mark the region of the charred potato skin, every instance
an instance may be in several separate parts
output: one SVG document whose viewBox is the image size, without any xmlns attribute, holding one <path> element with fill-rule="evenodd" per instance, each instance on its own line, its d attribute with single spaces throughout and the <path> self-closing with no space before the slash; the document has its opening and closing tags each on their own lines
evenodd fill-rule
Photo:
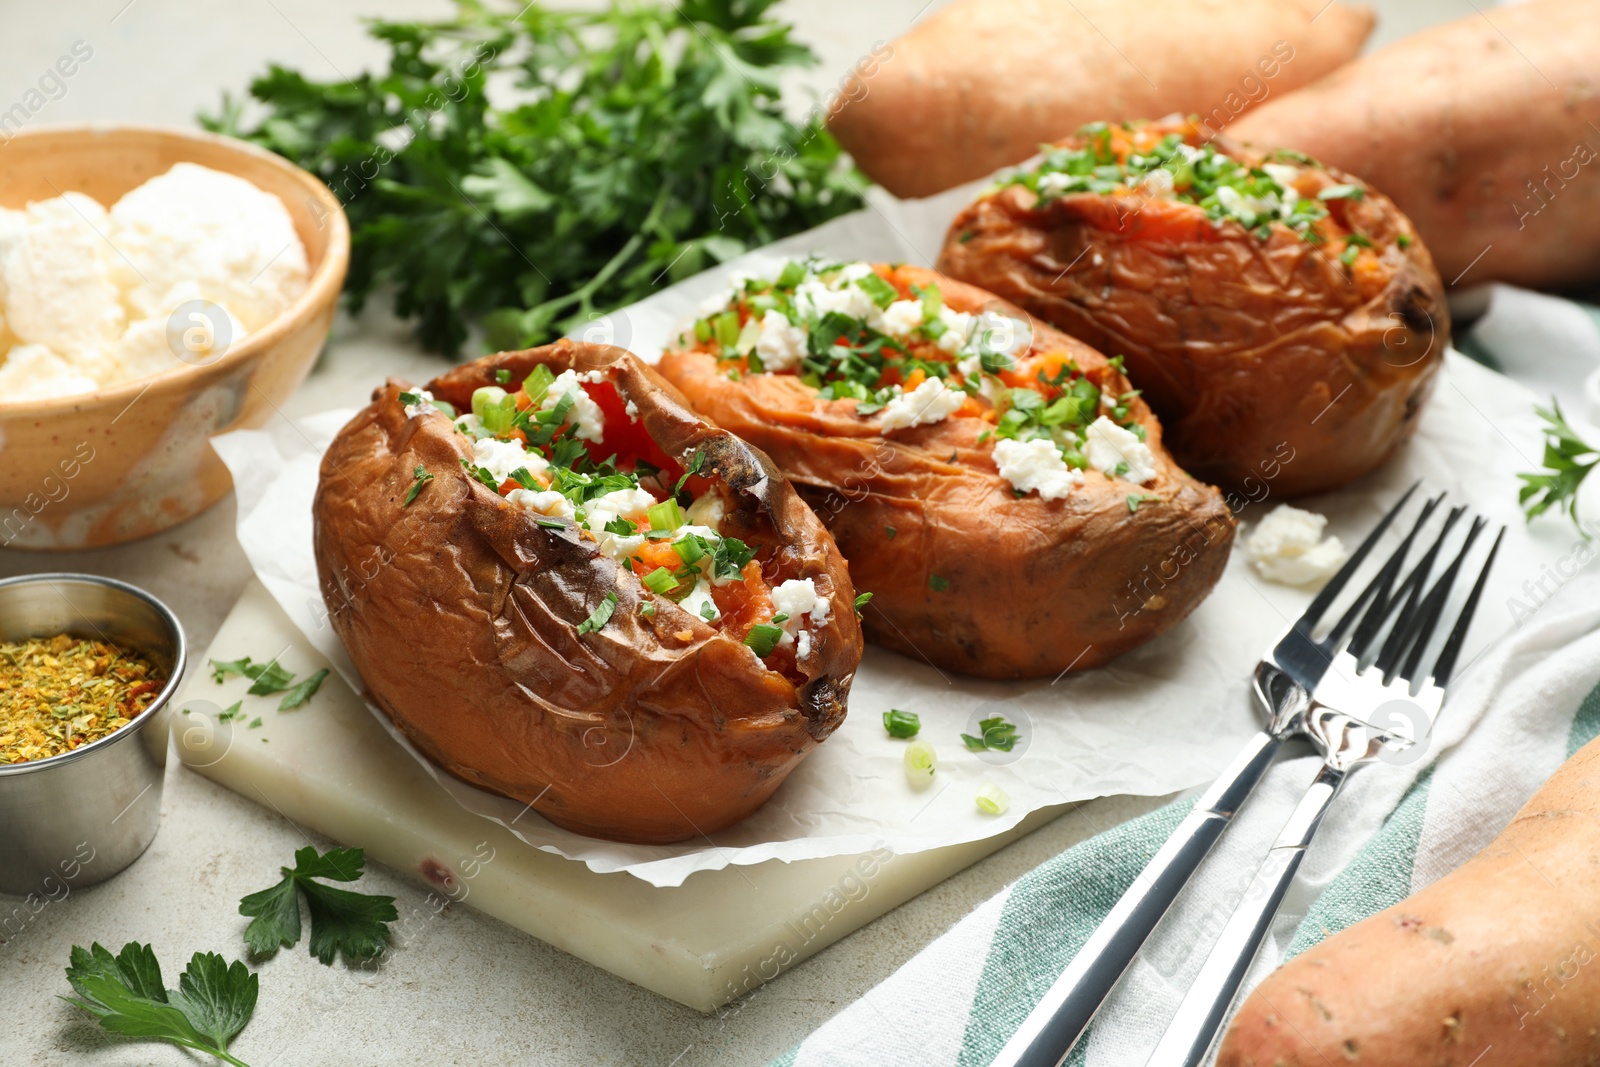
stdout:
<svg viewBox="0 0 1600 1067">
<path fill-rule="evenodd" d="M 558 373 L 609 368 L 621 399 L 635 403 L 647 434 L 674 460 L 706 452 L 705 472 L 723 477 L 734 497 L 723 530 L 771 529 L 781 545 L 770 566 L 785 578 L 810 578 L 837 608 L 812 634 L 815 649 L 800 685 L 764 667 L 743 644 L 676 606 L 660 602 L 654 617 L 638 613 L 646 592 L 625 565 L 602 554 L 572 526 L 549 529 L 467 475 L 461 464 L 471 447 L 443 414 L 408 419 L 392 379 L 340 433 L 324 457 L 314 508 L 314 545 L 329 618 L 377 704 L 432 761 L 471 784 L 526 802 L 555 824 L 586 835 L 640 843 L 671 843 L 734 824 L 764 803 L 806 754 L 840 725 L 863 643 L 846 566 L 831 537 L 765 455 L 695 414 L 676 390 L 622 349 L 564 341 L 540 349 L 499 354 L 455 369 L 428 384 L 435 396 L 468 411 L 472 392 L 504 369 L 519 382 L 539 363 Z M 611 621 L 582 637 L 575 630 L 609 592 L 618 598 Z M 434 475 L 409 507 L 403 503 L 419 463 Z"/>
<path fill-rule="evenodd" d="M 1381 465 L 1411 436 L 1436 380 L 1451 331 L 1442 281 L 1409 221 L 1382 195 L 1342 172 L 1323 168 L 1323 186 L 1351 183 L 1366 189 L 1363 199 L 1329 202 L 1379 247 L 1379 271 L 1357 279 L 1334 258 L 1280 224 L 1265 242 L 1232 220 L 1214 226 L 1197 205 L 1085 194 L 1064 195 L 1042 204 L 1023 185 L 1008 186 L 973 202 L 952 222 L 939 263 L 941 271 L 996 293 L 1106 353 L 1125 355 L 1128 374 L 1164 423 L 1170 450 L 1190 473 L 1229 489 L 1248 489 L 1270 480 L 1272 492 L 1293 497 L 1343 486 Z M 1218 150 L 1257 163 L 1262 156 L 1218 139 Z M 1395 247 L 1403 234 L 1410 247 Z"/>
<path fill-rule="evenodd" d="M 875 421 L 859 418 L 850 401 L 820 402 L 794 375 L 755 375 L 731 382 L 706 352 L 668 350 L 658 367 L 701 411 L 771 454 L 837 539 L 857 588 L 874 594 L 864 613 L 864 628 L 871 641 L 941 669 L 990 678 L 1042 677 L 1098 666 L 1174 627 L 1205 598 L 1224 570 L 1236 525 L 1219 492 L 1184 473 L 1161 446 L 1161 427 L 1145 404 L 1136 400 L 1132 408 L 1161 467 L 1158 482 L 1138 488 L 1089 471 L 1086 483 L 1064 499 L 1046 502 L 1036 494 L 1018 498 L 995 470 L 992 443 L 978 440 L 990 423 L 958 417 L 880 437 Z M 945 303 L 955 310 L 991 309 L 1027 321 L 1026 313 L 974 287 L 918 268 L 902 267 L 887 274 L 896 284 L 940 285 Z M 1101 353 L 1042 324 L 1034 323 L 1034 350 L 1068 350 L 1080 366 L 1115 390 L 1130 388 Z M 1131 509 L 1127 498 L 1135 493 L 1157 497 Z"/>
</svg>

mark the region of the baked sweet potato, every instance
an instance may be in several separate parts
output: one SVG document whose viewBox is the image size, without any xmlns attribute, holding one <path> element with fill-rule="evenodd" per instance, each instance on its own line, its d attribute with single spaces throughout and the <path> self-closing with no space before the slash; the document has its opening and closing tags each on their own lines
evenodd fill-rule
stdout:
<svg viewBox="0 0 1600 1067">
<path fill-rule="evenodd" d="M 1600 4 L 1592 0 L 1537 0 L 1527 3 L 1489 6 L 1381 49 L 1294 93 L 1282 96 L 1241 118 L 1229 135 L 1257 145 L 1294 147 L 1380 187 L 1409 216 L 1429 246 L 1444 278 L 1462 286 L 1497 280 L 1530 287 L 1575 288 L 1600 283 L 1600 93 L 1593 70 L 1600 49 Z"/>
<path fill-rule="evenodd" d="M 858 588 L 874 594 L 865 612 L 865 630 L 875 642 L 949 670 L 996 678 L 1045 676 L 1095 666 L 1170 629 L 1193 610 L 1220 577 L 1234 534 L 1234 522 L 1218 491 L 1187 476 L 1162 449 L 1160 426 L 1113 361 L 984 292 L 920 268 L 789 261 L 775 277 L 738 279 L 658 365 L 698 409 L 770 453 L 835 535 Z"/>
<path fill-rule="evenodd" d="M 1348 928 L 1296 957 L 1265 980 L 1245 1001 L 1223 1042 L 1218 1067 L 1324 1067 L 1329 1063 L 1379 1067 L 1462 1067 L 1504 1064 L 1519 1067 L 1580 1067 L 1600 1062 L 1600 970 L 1592 965 L 1600 946 L 1594 903 L 1600 892 L 1600 740 L 1582 748 L 1540 789 L 1492 844 L 1467 864 L 1397 905 Z"/>
<path fill-rule="evenodd" d="M 670 842 L 725 828 L 759 807 L 809 751 L 839 725 L 863 646 L 850 579 L 834 541 L 765 455 L 693 413 L 670 385 L 621 348 L 566 342 L 496 355 L 454 369 L 418 391 L 392 379 L 334 441 L 324 456 L 314 507 L 316 559 L 330 619 L 377 704 L 430 759 L 465 781 L 528 803 L 552 822 L 580 833 L 633 842 Z"/>
<path fill-rule="evenodd" d="M 1315 0 L 1074 0 L 955 0 L 894 41 L 870 73 L 853 82 L 829 121 L 830 129 L 866 172 L 899 197 L 926 196 L 1025 160 L 1046 143 L 1098 118 L 1119 121 L 1172 113 L 1199 114 L 1216 134 L 1252 106 L 1320 78 L 1358 54 L 1375 21 L 1367 8 Z"/>
<path fill-rule="evenodd" d="M 1441 280 L 1410 223 L 1381 193 L 1348 176 L 1293 154 L 1245 152 L 1185 121 L 1112 126 L 1097 124 L 1045 152 L 1039 162 L 1006 177 L 954 219 L 938 264 L 943 272 L 997 293 L 1106 353 L 1126 356 L 1128 374 L 1162 420 L 1173 455 L 1192 474 L 1227 487 L 1253 489 L 1270 480 L 1271 492 L 1289 496 L 1340 487 L 1380 465 L 1412 432 L 1442 363 L 1450 326 Z"/>
</svg>

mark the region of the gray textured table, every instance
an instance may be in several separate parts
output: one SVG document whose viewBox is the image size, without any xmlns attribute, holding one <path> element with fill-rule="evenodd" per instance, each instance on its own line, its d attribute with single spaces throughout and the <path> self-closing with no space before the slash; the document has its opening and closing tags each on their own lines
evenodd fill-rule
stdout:
<svg viewBox="0 0 1600 1067">
<path fill-rule="evenodd" d="M 284 953 L 264 974 L 257 1015 L 233 1051 L 252 1064 L 526 1063 L 557 1067 L 620 1064 L 686 1067 L 763 1064 L 866 991 L 1005 884 L 1078 840 L 1156 806 L 1151 799 L 1110 798 L 1083 805 L 847 938 L 716 1016 L 702 1016 L 627 983 L 465 908 L 448 908 L 372 974 L 325 969 L 302 951 Z M 123 875 L 44 908 L 0 949 L 0 1065 L 176 1065 L 201 1061 L 175 1049 L 111 1038 L 54 996 L 69 991 L 61 971 L 72 943 L 150 941 L 165 964 L 170 985 L 192 950 L 240 947 L 237 901 L 307 840 L 280 816 L 173 764 L 168 771 L 161 832 L 148 853 Z M 378 12 L 395 19 L 440 16 L 450 5 L 420 0 L 334 4 L 323 0 L 80 0 L 71 4 L 0 0 L 0 109 L 22 96 L 47 66 L 81 39 L 95 54 L 33 121 L 117 120 L 185 124 L 274 60 L 324 78 L 347 74 L 382 61 L 383 51 L 363 35 L 358 16 Z M 250 574 L 236 541 L 231 499 L 204 515 L 166 534 L 114 550 L 46 555 L 0 551 L 0 577 L 57 568 L 103 573 L 141 584 L 167 601 L 183 618 L 193 649 L 204 650 Z M 414 346 L 405 328 L 379 311 L 356 320 L 340 317 L 323 359 L 284 415 L 355 405 L 389 372 L 425 379 L 441 364 Z M 938 0 L 790 0 L 781 9 L 822 56 L 823 64 L 796 79 L 799 89 L 822 92 L 878 40 L 891 39 Z M 1432 22 L 1472 14 L 1468 0 L 1383 0 L 1378 44 Z M 396 895 L 402 914 L 423 903 L 425 891 L 378 868 L 365 885 Z M 0 896 L 6 912 L 19 902 Z"/>
</svg>

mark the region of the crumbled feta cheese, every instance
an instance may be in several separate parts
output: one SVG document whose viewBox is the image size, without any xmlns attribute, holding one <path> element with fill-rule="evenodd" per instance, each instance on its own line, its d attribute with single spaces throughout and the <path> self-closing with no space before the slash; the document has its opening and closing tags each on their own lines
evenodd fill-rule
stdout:
<svg viewBox="0 0 1600 1067">
<path fill-rule="evenodd" d="M 692 503 L 685 513 L 689 524 L 714 529 L 719 527 L 726 513 L 726 507 L 719 493 L 710 490 Z"/>
<path fill-rule="evenodd" d="M 571 520 L 575 518 L 575 510 L 568 499 L 560 493 L 553 490 L 534 491 L 518 488 L 506 495 L 507 502 L 549 517 Z"/>
<path fill-rule="evenodd" d="M 794 325 L 784 314 L 774 309 L 768 309 L 761 320 L 759 337 L 754 348 L 768 372 L 778 372 L 793 369 L 807 352 L 807 333 L 802 327 Z"/>
<path fill-rule="evenodd" d="M 619 518 L 638 524 L 643 519 L 645 511 L 656 502 L 649 492 L 637 488 L 612 491 L 585 503 L 585 527 L 593 534 L 602 553 L 612 558 L 624 558 L 637 550 L 647 540 L 642 534 L 616 534 L 606 530 L 606 525 Z"/>
<path fill-rule="evenodd" d="M 565 395 L 574 394 L 574 402 L 567 417 L 573 427 L 572 435 L 579 439 L 598 442 L 604 434 L 604 418 L 601 409 L 582 387 L 580 378 L 573 370 L 566 370 L 555 377 L 540 408 L 545 411 L 553 410 Z"/>
<path fill-rule="evenodd" d="M 1050 172 L 1040 176 L 1037 183 L 1039 193 L 1045 196 L 1054 196 L 1063 193 L 1071 184 L 1074 179 L 1070 175 L 1059 172 Z"/>
<path fill-rule="evenodd" d="M 625 412 L 631 419 L 638 420 L 640 411 L 636 403 L 630 399 L 625 406 Z"/>
<path fill-rule="evenodd" d="M 1264 163 L 1261 168 L 1272 180 L 1286 189 L 1290 189 L 1298 177 L 1299 169 L 1291 165 L 1272 163 Z"/>
<path fill-rule="evenodd" d="M 1202 158 L 1205 154 L 1202 149 L 1181 142 L 1177 147 L 1177 152 L 1187 162 L 1192 163 Z M 1220 153 L 1216 153 L 1216 158 L 1221 159 L 1229 158 Z"/>
<path fill-rule="evenodd" d="M 1175 183 L 1171 172 L 1162 168 L 1158 168 L 1147 173 L 1140 183 L 1143 191 L 1148 197 L 1161 197 L 1174 191 Z"/>
<path fill-rule="evenodd" d="M 404 411 L 408 418 L 437 410 L 432 402 L 434 398 L 429 390 L 416 390 L 413 395 L 418 396 L 418 403 L 406 404 Z"/>
<path fill-rule="evenodd" d="M 863 320 L 875 328 L 881 323 L 883 313 L 865 291 L 852 283 L 846 284 L 841 288 L 832 288 L 819 280 L 809 280 L 801 283 L 796 289 L 794 297 L 796 306 L 808 317 L 820 318 L 832 311 L 854 319 Z"/>
<path fill-rule="evenodd" d="M 781 624 L 785 632 L 779 641 L 779 645 L 789 645 L 800 631 L 802 623 L 806 621 L 819 625 L 827 621 L 831 607 L 829 600 L 818 595 L 813 579 L 787 579 L 772 590 L 771 595 L 775 616 L 785 614 L 789 617 Z"/>
<path fill-rule="evenodd" d="M 1156 477 L 1158 473 L 1154 456 L 1148 446 L 1133 433 L 1102 414 L 1086 429 L 1084 454 L 1090 466 L 1112 477 L 1117 477 L 1136 484 L 1146 484 Z M 1126 470 L 1118 475 L 1117 468 L 1126 465 Z"/>
<path fill-rule="evenodd" d="M 709 605 L 711 622 L 720 617 L 720 612 L 711 595 L 711 586 L 705 578 L 701 578 L 679 604 L 685 611 L 706 620 L 705 607 Z"/>
<path fill-rule="evenodd" d="M 542 474 L 550 465 L 541 454 L 527 452 L 519 441 L 500 441 L 490 436 L 475 441 L 473 449 L 474 464 L 487 470 L 502 484 L 519 468 L 525 468 L 532 474 Z"/>
<path fill-rule="evenodd" d="M 946 419 L 963 405 L 967 397 L 963 391 L 951 388 L 939 377 L 929 377 L 908 394 L 897 396 L 890 400 L 882 411 L 882 428 L 886 431 L 936 423 Z"/>
<path fill-rule="evenodd" d="M 996 442 L 993 456 L 1000 475 L 1022 493 L 1037 492 L 1044 501 L 1064 498 L 1085 479 L 1082 472 L 1068 467 L 1056 445 L 1048 439 L 1038 438 L 1026 441 L 1003 439 Z"/>
<path fill-rule="evenodd" d="M 810 631 L 801 631 L 798 635 L 796 641 L 796 656 L 797 660 L 803 660 L 809 658 L 811 654 L 812 642 L 812 637 Z"/>
<path fill-rule="evenodd" d="M 883 312 L 883 331 L 891 336 L 902 337 L 910 334 L 922 325 L 924 315 L 921 300 L 898 300 L 891 303 Z"/>
<path fill-rule="evenodd" d="M 947 307 L 941 307 L 940 320 L 946 328 L 936 342 L 937 346 L 947 352 L 953 353 L 965 348 L 970 341 L 975 327 L 976 317 L 966 312 L 953 311 Z"/>
<path fill-rule="evenodd" d="M 962 358 L 956 362 L 956 367 L 966 381 L 976 381 L 981 373 L 981 356 L 975 354 Z"/>
<path fill-rule="evenodd" d="M 999 312 L 987 311 L 977 317 L 973 326 L 971 342 L 979 352 L 1001 357 L 1010 357 L 1025 352 L 1032 344 L 1032 330 L 1027 322 Z"/>
<path fill-rule="evenodd" d="M 456 430 L 476 440 L 494 436 L 492 432 L 486 429 L 477 415 L 468 413 L 457 418 L 453 425 Z"/>
<path fill-rule="evenodd" d="M 1349 556 L 1339 539 L 1333 536 L 1322 538 L 1328 520 L 1320 514 L 1280 504 L 1242 539 L 1246 557 L 1258 573 L 1269 580 L 1291 585 L 1321 587 L 1344 563 Z"/>
</svg>

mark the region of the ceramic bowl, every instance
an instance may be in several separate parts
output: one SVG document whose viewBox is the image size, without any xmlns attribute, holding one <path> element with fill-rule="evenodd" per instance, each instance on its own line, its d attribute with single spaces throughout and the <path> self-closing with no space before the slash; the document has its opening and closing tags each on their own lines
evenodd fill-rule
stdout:
<svg viewBox="0 0 1600 1067">
<path fill-rule="evenodd" d="M 85 193 L 108 207 L 127 192 L 185 160 L 242 177 L 282 200 L 305 247 L 310 271 L 308 288 L 284 313 L 260 330 L 196 361 L 179 360 L 159 375 L 101 390 L 42 401 L 0 402 L 0 546 L 36 549 L 76 549 L 111 545 L 150 535 L 197 515 L 230 490 L 230 475 L 209 445 L 211 435 L 265 424 L 308 374 L 330 330 L 349 260 L 349 224 L 336 197 L 320 180 L 278 156 L 237 140 L 196 131 L 117 124 L 26 129 L 0 146 L 0 206 L 16 208 L 69 191 Z"/>
</svg>

